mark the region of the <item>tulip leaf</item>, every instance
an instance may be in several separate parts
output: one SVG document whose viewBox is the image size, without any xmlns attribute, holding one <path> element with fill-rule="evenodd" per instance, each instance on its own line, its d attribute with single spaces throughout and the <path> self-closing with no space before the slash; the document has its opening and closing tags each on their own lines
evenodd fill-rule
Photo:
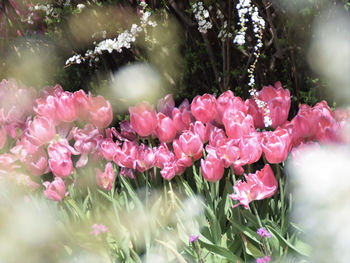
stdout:
<svg viewBox="0 0 350 263">
<path fill-rule="evenodd" d="M 207 249 L 212 253 L 216 255 L 224 258 L 230 262 L 245 262 L 240 257 L 236 255 L 226 248 L 219 246 L 215 245 L 202 241 L 202 238 L 200 238 L 199 241 L 202 246 Z"/>
<path fill-rule="evenodd" d="M 301 241 L 299 241 L 295 242 L 295 245 L 292 244 L 287 240 L 277 231 L 272 227 L 268 226 L 267 225 L 268 230 L 277 237 L 280 242 L 281 243 L 285 245 L 283 247 L 289 246 L 288 247 L 301 255 L 308 257 L 310 256 L 311 252 L 311 247 L 307 244 Z"/>
</svg>

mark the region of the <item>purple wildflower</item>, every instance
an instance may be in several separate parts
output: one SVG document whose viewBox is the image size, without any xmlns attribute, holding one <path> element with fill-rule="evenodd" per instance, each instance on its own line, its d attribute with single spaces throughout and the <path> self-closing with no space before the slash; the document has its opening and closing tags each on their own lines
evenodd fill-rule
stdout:
<svg viewBox="0 0 350 263">
<path fill-rule="evenodd" d="M 257 230 L 257 234 L 262 238 L 267 237 L 267 238 L 271 238 L 271 233 L 269 233 L 266 229 L 262 228 L 260 228 Z"/>
<path fill-rule="evenodd" d="M 190 239 L 190 243 L 192 243 L 198 240 L 199 239 L 199 235 L 196 236 L 191 234 Z"/>
<path fill-rule="evenodd" d="M 272 259 L 270 257 L 266 256 L 263 257 L 265 258 L 260 258 L 256 259 L 256 263 L 267 263 Z"/>
</svg>

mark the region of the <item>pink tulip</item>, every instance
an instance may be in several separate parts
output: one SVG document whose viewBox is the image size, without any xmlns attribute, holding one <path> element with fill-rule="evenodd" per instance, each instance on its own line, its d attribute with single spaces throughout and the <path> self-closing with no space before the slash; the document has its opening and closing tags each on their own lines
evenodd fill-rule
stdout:
<svg viewBox="0 0 350 263">
<path fill-rule="evenodd" d="M 260 200 L 271 197 L 277 192 L 278 184 L 271 168 L 267 163 L 262 170 L 258 171 L 254 174 L 245 175 L 246 182 L 238 181 L 233 187 L 235 194 L 231 194 L 230 196 L 233 200 L 237 200 L 240 202 L 232 207 L 235 207 L 239 205 L 243 205 L 245 209 L 249 209 L 249 203 L 254 200 Z"/>
<path fill-rule="evenodd" d="M 229 110 L 230 111 L 226 111 L 223 117 L 223 122 L 225 127 L 226 133 L 230 138 L 234 139 L 239 140 L 244 136 L 248 135 L 253 132 L 255 131 L 254 126 L 254 122 L 252 117 L 253 116 L 244 114 L 245 113 L 241 111 Z"/>
<path fill-rule="evenodd" d="M 200 158 L 202 156 L 203 144 L 199 136 L 196 134 L 190 131 L 185 131 L 179 138 L 179 145 L 181 149 L 185 156 L 192 157 L 196 160 Z"/>
<path fill-rule="evenodd" d="M 80 120 L 87 120 L 89 116 L 90 105 L 88 96 L 87 95 L 83 90 L 79 90 L 75 92 L 74 91 L 73 96 L 74 106 L 77 116 Z"/>
<path fill-rule="evenodd" d="M 335 120 L 334 115 L 334 114 L 328 106 L 326 101 L 321 101 L 314 106 L 311 111 L 311 117 L 315 118 L 318 121 L 316 126 L 317 128 L 315 132 L 315 136 L 311 138 L 316 139 L 321 142 L 327 143 L 328 142 L 337 142 L 339 139 L 339 123 Z"/>
<path fill-rule="evenodd" d="M 57 84 L 54 86 L 47 86 L 40 90 L 40 96 L 41 98 L 45 98 L 49 96 L 58 97 L 59 97 L 62 92 L 64 92 L 64 91 L 61 85 Z"/>
<path fill-rule="evenodd" d="M 13 79 L 5 80 L 5 79 L 0 82 L 0 125 L 5 129 L 7 134 L 14 138 L 17 136 L 16 129 L 24 130 L 26 118 L 32 113 L 33 102 L 37 94 L 35 89 L 26 87 L 21 83 Z"/>
<path fill-rule="evenodd" d="M 266 158 L 269 163 L 279 163 L 284 161 L 287 157 L 288 153 L 289 153 L 292 146 L 292 138 L 291 136 L 286 129 L 278 128 L 275 131 L 271 132 L 263 132 L 263 139 L 261 145 Z"/>
<path fill-rule="evenodd" d="M 141 144 L 138 149 L 137 153 L 137 157 L 135 161 L 134 168 L 136 168 L 139 172 L 143 172 L 153 167 L 155 162 L 155 155 L 153 151 L 150 147 L 146 146 L 143 144 Z"/>
<path fill-rule="evenodd" d="M 158 101 L 157 108 L 158 113 L 161 113 L 168 117 L 172 118 L 172 112 L 175 106 L 175 103 L 173 99 L 172 94 L 168 94 L 163 98 Z"/>
<path fill-rule="evenodd" d="M 89 123 L 85 125 L 84 129 L 73 128 L 71 132 L 75 140 L 74 147 L 78 154 L 81 154 L 81 156 L 77 162 L 75 167 L 79 168 L 83 167 L 87 164 L 88 160 L 88 156 L 90 153 L 93 154 L 97 151 L 98 151 L 98 147 L 102 141 L 103 140 L 103 136 L 100 131 L 96 127 Z"/>
<path fill-rule="evenodd" d="M 66 122 L 72 122 L 76 120 L 77 118 L 77 113 L 76 109 L 74 105 L 74 98 L 72 93 L 66 91 L 61 93 L 60 94 L 55 100 L 56 110 L 57 116 L 61 121 Z"/>
<path fill-rule="evenodd" d="M 94 125 L 99 128 L 104 128 L 108 127 L 111 123 L 113 119 L 113 113 L 112 108 L 110 102 L 103 97 L 102 96 L 98 96 L 90 99 L 90 110 L 89 121 Z"/>
<path fill-rule="evenodd" d="M 220 145 L 225 142 L 227 138 L 225 133 L 224 130 L 221 129 L 217 127 L 213 126 L 210 133 L 209 138 L 209 143 L 210 145 L 215 147 L 219 145 Z"/>
<path fill-rule="evenodd" d="M 40 98 L 35 101 L 36 105 L 36 106 L 33 107 L 34 112 L 38 115 L 43 116 L 50 120 L 56 125 L 60 124 L 63 121 L 59 118 L 58 113 L 56 107 L 56 98 L 50 95 L 44 98 Z"/>
<path fill-rule="evenodd" d="M 135 142 L 125 141 L 123 145 L 121 150 L 118 149 L 112 160 L 119 166 L 127 168 L 135 168 L 135 167 L 134 163 L 137 158 L 137 154 L 139 147 L 137 143 Z"/>
<path fill-rule="evenodd" d="M 44 193 L 47 198 L 51 200 L 61 202 L 64 197 L 68 195 L 68 192 L 66 192 L 66 187 L 64 181 L 59 177 L 55 177 L 54 181 L 52 182 L 45 182 L 42 184 L 46 187 L 46 191 L 45 189 Z"/>
<path fill-rule="evenodd" d="M 44 151 L 42 147 L 40 147 L 36 152 L 32 154 L 28 154 L 25 159 L 25 164 L 26 168 L 31 174 L 35 176 L 39 176 L 43 174 L 48 172 L 48 164 L 47 155 L 45 151 Z"/>
<path fill-rule="evenodd" d="M 240 141 L 238 146 L 240 150 L 240 155 L 239 160 L 234 164 L 239 165 L 251 164 L 257 162 L 260 158 L 262 154 L 262 150 L 261 143 L 262 138 L 261 133 L 259 133 L 255 132 L 248 136 L 246 136 Z"/>
<path fill-rule="evenodd" d="M 158 113 L 157 118 L 158 119 L 157 123 L 158 123 L 156 128 L 155 130 L 156 134 L 158 137 L 160 142 L 162 143 L 164 142 L 165 143 L 173 141 L 176 135 L 176 131 L 175 127 L 173 123 L 173 120 L 162 113 Z"/>
<path fill-rule="evenodd" d="M 71 157 L 72 150 L 70 146 L 69 148 L 68 142 L 53 142 L 48 145 L 49 162 L 49 166 L 54 175 L 60 177 L 65 178 L 69 176 L 70 176 L 73 171 L 73 163 Z"/>
<path fill-rule="evenodd" d="M 56 129 L 52 120 L 42 116 L 35 116 L 34 120 L 28 122 L 27 138 L 33 144 L 37 146 L 45 145 L 55 138 L 56 134 Z"/>
<path fill-rule="evenodd" d="M 201 169 L 203 177 L 208 181 L 213 182 L 219 181 L 223 176 L 224 172 L 224 167 L 221 161 L 213 155 L 209 154 L 206 159 L 206 160 L 201 159 Z"/>
<path fill-rule="evenodd" d="M 291 104 L 290 93 L 288 89 L 283 89 L 281 82 L 275 82 L 274 87 L 270 85 L 265 87 L 260 91 L 258 96 L 260 100 L 266 102 L 269 108 L 270 112 L 270 116 L 272 120 L 271 128 L 276 128 L 281 125 L 287 120 Z"/>
<path fill-rule="evenodd" d="M 121 135 L 123 138 L 124 141 L 126 139 L 132 141 L 136 140 L 137 136 L 135 131 L 132 127 L 130 123 L 130 121 L 124 120 L 122 121 L 121 121 L 119 125 L 120 125 Z"/>
<path fill-rule="evenodd" d="M 97 185 L 101 188 L 107 191 L 111 190 L 112 188 L 115 177 L 114 170 L 113 172 L 113 167 L 111 162 L 108 162 L 105 167 L 105 169 L 103 173 L 97 168 L 95 168 Z"/>
<path fill-rule="evenodd" d="M 248 108 L 240 97 L 235 97 L 232 91 L 230 90 L 229 90 L 220 95 L 218 99 L 217 100 L 217 112 L 216 116 L 215 121 L 220 124 L 223 124 L 222 119 L 226 111 L 241 111 L 245 113 L 246 115 Z"/>
<path fill-rule="evenodd" d="M 145 137 L 151 135 L 154 131 L 157 125 L 157 117 L 156 112 L 153 106 L 146 102 L 144 102 L 139 104 L 134 107 L 130 107 L 129 109 L 131 126 L 141 137 Z"/>
<path fill-rule="evenodd" d="M 233 100 L 234 96 L 233 92 L 230 89 L 219 96 L 216 101 L 217 109 L 217 113 L 215 119 L 216 122 L 220 124 L 222 124 L 222 119 L 223 115 L 227 108 L 230 108 L 232 105 Z"/>
<path fill-rule="evenodd" d="M 214 96 L 209 94 L 204 94 L 203 96 L 199 96 L 199 95 L 194 98 L 191 104 L 191 111 L 196 120 L 200 121 L 203 123 L 207 123 L 213 119 L 216 115 L 216 100 Z"/>
<path fill-rule="evenodd" d="M 163 143 L 157 147 L 154 151 L 155 157 L 155 161 L 154 166 L 163 169 L 165 164 L 171 162 L 171 163 L 175 161 L 175 158 L 174 153 L 169 150 L 167 145 L 164 143 Z"/>
<path fill-rule="evenodd" d="M 167 162 L 169 163 L 165 163 L 164 166 L 160 172 L 161 176 L 165 179 L 167 180 L 171 180 L 176 174 L 176 162 Z"/>
<path fill-rule="evenodd" d="M 264 116 L 263 112 L 258 106 L 255 100 L 253 99 L 248 99 L 245 101 L 245 105 L 249 108 L 248 109 L 247 113 L 251 115 L 253 118 L 255 127 L 261 129 L 265 127 L 264 120 Z"/>
<path fill-rule="evenodd" d="M 100 144 L 99 149 L 103 156 L 107 161 L 112 161 L 114 158 L 114 156 L 120 148 L 113 140 L 109 139 L 104 139 Z"/>
<path fill-rule="evenodd" d="M 219 144 L 221 145 L 217 145 L 216 148 L 210 145 L 206 145 L 206 151 L 210 154 L 208 155 L 213 155 L 217 158 L 221 160 L 224 167 L 227 168 L 229 167 L 239 158 L 240 152 L 239 148 L 236 145 L 235 141 L 231 139 L 226 139 Z"/>
<path fill-rule="evenodd" d="M 190 130 L 198 135 L 199 135 L 200 139 L 201 139 L 202 143 L 204 143 L 208 142 L 211 131 L 211 127 L 210 124 L 203 124 L 202 122 L 198 121 L 194 122 L 196 123 L 191 123 L 190 128 Z"/>
</svg>

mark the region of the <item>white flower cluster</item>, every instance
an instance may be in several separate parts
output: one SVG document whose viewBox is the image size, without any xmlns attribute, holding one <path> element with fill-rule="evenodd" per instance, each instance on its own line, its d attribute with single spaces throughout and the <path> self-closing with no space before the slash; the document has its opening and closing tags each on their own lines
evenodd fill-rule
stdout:
<svg viewBox="0 0 350 263">
<path fill-rule="evenodd" d="M 37 5 L 31 6 L 29 7 L 29 11 L 40 11 L 40 10 L 45 12 L 47 16 L 52 14 L 54 10 L 52 5 L 51 4 L 47 4 L 45 5 Z"/>
<path fill-rule="evenodd" d="M 198 30 L 202 33 L 207 33 L 207 30 L 212 28 L 212 24 L 210 21 L 210 16 L 209 11 L 204 8 L 202 2 L 197 2 L 199 3 L 195 3 L 192 5 L 193 13 L 194 14 L 198 24 Z"/>
<path fill-rule="evenodd" d="M 50 4 L 43 5 L 45 4 L 41 5 L 37 5 L 31 6 L 28 8 L 29 12 L 26 18 L 22 18 L 21 21 L 30 24 L 34 24 L 33 18 L 34 16 L 34 11 L 44 11 L 46 15 L 46 16 L 53 15 L 54 13 L 54 9 L 52 5 Z"/>
<path fill-rule="evenodd" d="M 238 14 L 239 20 L 238 25 L 240 26 L 240 30 L 235 37 L 233 42 L 239 45 L 245 45 L 245 37 L 247 28 L 245 23 L 250 21 L 246 18 L 247 14 L 250 16 L 253 27 L 254 36 L 256 37 L 257 43 L 254 47 L 254 53 L 255 59 L 253 63 L 248 70 L 249 76 L 249 80 L 248 84 L 251 88 L 249 92 L 256 102 L 259 108 L 263 109 L 264 115 L 264 121 L 265 127 L 269 127 L 272 123 L 272 120 L 270 116 L 270 110 L 267 104 L 258 98 L 258 94 L 255 88 L 255 78 L 254 73 L 257 62 L 260 56 L 260 50 L 263 46 L 262 39 L 263 30 L 265 29 L 265 22 L 263 18 L 259 15 L 258 8 L 251 3 L 251 0 L 240 0 L 236 7 Z"/>
<path fill-rule="evenodd" d="M 226 20 L 223 23 L 223 25 L 219 32 L 218 37 L 219 39 L 220 37 L 221 41 L 225 41 L 227 39 L 232 38 L 232 34 L 233 33 L 229 32 L 228 24 Z"/>
<path fill-rule="evenodd" d="M 158 24 L 154 21 L 149 20 L 150 16 L 151 16 L 151 12 L 145 10 L 147 5 L 144 1 L 140 3 L 141 8 L 141 12 L 140 25 L 132 24 L 130 31 L 126 30 L 113 39 L 105 39 L 97 44 L 94 48 L 93 50 L 87 50 L 83 56 L 80 54 L 75 55 L 67 59 L 66 66 L 73 64 L 79 64 L 83 61 L 89 60 L 89 65 L 92 66 L 92 61 L 99 61 L 98 55 L 102 55 L 103 51 L 108 51 L 110 54 L 114 51 L 121 53 L 123 48 L 127 48 L 127 49 L 131 48 L 131 43 L 135 41 L 138 34 L 143 31 L 146 26 L 150 26 L 154 27 Z M 104 38 L 106 35 L 106 30 L 99 33 L 101 33 Z M 92 39 L 96 37 L 97 33 L 92 35 Z"/>
</svg>

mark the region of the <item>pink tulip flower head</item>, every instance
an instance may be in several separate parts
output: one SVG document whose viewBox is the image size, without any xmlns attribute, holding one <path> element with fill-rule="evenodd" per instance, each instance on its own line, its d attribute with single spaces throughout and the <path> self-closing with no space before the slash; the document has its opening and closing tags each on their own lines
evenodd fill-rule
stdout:
<svg viewBox="0 0 350 263">
<path fill-rule="evenodd" d="M 44 98 L 40 98 L 35 101 L 36 105 L 36 106 L 33 107 L 34 112 L 38 115 L 46 117 L 46 118 L 51 120 L 56 126 L 60 124 L 62 121 L 58 115 L 57 108 L 56 97 L 50 95 Z"/>
<path fill-rule="evenodd" d="M 169 163 L 165 163 L 160 173 L 163 178 L 167 180 L 171 180 L 176 174 L 176 162 L 167 162 Z"/>
<path fill-rule="evenodd" d="M 185 156 L 192 157 L 196 160 L 200 158 L 202 156 L 203 144 L 198 134 L 196 134 L 190 131 L 186 131 L 178 138 L 179 149 Z M 175 149 L 174 148 L 175 153 L 178 158 L 182 158 L 182 154 L 177 154 Z"/>
<path fill-rule="evenodd" d="M 187 99 L 185 99 L 183 103 L 178 107 L 180 108 L 173 108 L 172 114 L 172 118 L 174 123 L 174 125 L 178 133 L 181 134 L 182 132 L 183 131 L 189 129 L 190 124 L 192 121 L 193 117 L 191 112 L 189 103 Z"/>
<path fill-rule="evenodd" d="M 120 128 L 121 132 L 120 133 L 122 137 L 123 140 L 127 139 L 128 140 L 133 141 L 137 139 L 137 136 L 135 131 L 132 127 L 130 123 L 130 121 L 124 120 L 120 122 Z"/>
<path fill-rule="evenodd" d="M 217 100 L 217 112 L 216 116 L 215 121 L 220 124 L 223 124 L 222 119 L 226 111 L 241 111 L 246 114 L 248 109 L 248 108 L 240 97 L 236 97 L 234 96 L 232 91 L 229 90 L 220 95 L 218 99 Z"/>
<path fill-rule="evenodd" d="M 190 128 L 191 131 L 199 135 L 200 138 L 203 143 L 204 143 L 208 142 L 211 131 L 211 127 L 209 123 L 205 124 L 199 121 L 194 122 L 196 123 L 191 123 Z"/>
<path fill-rule="evenodd" d="M 269 113 L 272 120 L 272 124 L 271 127 L 276 128 L 281 125 L 287 120 L 291 103 L 290 93 L 288 89 L 283 89 L 281 82 L 277 82 L 272 86 L 265 86 L 259 93 L 258 98 L 263 101 L 266 102 L 268 107 L 269 107 L 270 113 Z M 259 109 L 263 116 L 263 112 L 261 108 Z"/>
<path fill-rule="evenodd" d="M 214 96 L 209 94 L 204 94 L 203 96 L 199 96 L 199 95 L 194 98 L 191 104 L 191 111 L 196 120 L 200 121 L 203 123 L 207 123 L 214 119 L 216 115 L 216 100 Z"/>
<path fill-rule="evenodd" d="M 131 168 L 135 169 L 135 162 L 137 158 L 139 147 L 137 143 L 135 142 L 125 141 L 123 145 L 121 150 L 118 149 L 112 160 L 119 166 L 127 168 Z"/>
<path fill-rule="evenodd" d="M 155 130 L 156 134 L 158 137 L 160 142 L 163 143 L 172 142 L 176 135 L 176 129 L 174 125 L 173 120 L 162 113 L 158 113 L 157 118 L 158 119 L 157 123 L 158 123 L 156 128 Z"/>
<path fill-rule="evenodd" d="M 144 102 L 132 107 L 129 108 L 130 118 L 130 122 L 133 129 L 142 137 L 146 137 L 152 134 L 157 126 L 157 117 L 156 112 L 153 106 L 146 102 Z"/>
<path fill-rule="evenodd" d="M 105 169 L 103 173 L 97 168 L 95 168 L 97 185 L 104 190 L 108 191 L 112 189 L 113 184 L 115 177 L 114 170 L 113 172 L 113 167 L 111 162 L 108 162 L 105 167 Z"/>
<path fill-rule="evenodd" d="M 112 161 L 114 159 L 114 155 L 116 154 L 119 149 L 120 152 L 120 147 L 111 139 L 105 139 L 103 140 L 102 140 L 99 146 L 99 150 L 102 154 L 104 158 L 108 161 Z"/>
<path fill-rule="evenodd" d="M 75 92 L 74 91 L 73 96 L 74 106 L 77 116 L 78 119 L 83 120 L 87 120 L 89 116 L 90 104 L 89 99 L 86 93 L 82 90 L 79 90 Z"/>
<path fill-rule="evenodd" d="M 247 116 L 243 111 L 229 110 L 224 113 L 223 120 L 222 120 L 224 124 L 226 132 L 229 138 L 239 140 L 244 136 L 249 135 L 250 133 L 255 131 L 254 124 L 254 122 L 252 116 L 248 114 Z"/>
<path fill-rule="evenodd" d="M 153 167 L 155 162 L 155 155 L 152 149 L 149 147 L 143 144 L 142 144 L 138 147 L 137 156 L 134 166 L 138 171 L 143 172 Z"/>
<path fill-rule="evenodd" d="M 42 116 L 35 116 L 34 120 L 28 122 L 27 138 L 31 141 L 31 143 L 37 146 L 40 146 L 48 143 L 55 138 L 56 134 L 56 129 L 52 120 Z"/>
<path fill-rule="evenodd" d="M 49 161 L 49 166 L 54 175 L 60 177 L 65 178 L 69 176 L 70 176 L 74 169 L 72 160 L 71 158 L 71 154 L 73 150 L 75 154 L 75 150 L 71 147 L 69 146 L 68 142 L 51 142 L 48 147 Z"/>
<path fill-rule="evenodd" d="M 157 108 L 158 113 L 161 113 L 168 117 L 172 118 L 172 112 L 175 106 L 175 103 L 172 94 L 168 94 L 163 98 L 158 101 Z"/>
<path fill-rule="evenodd" d="M 213 182 L 219 181 L 223 176 L 224 172 L 224 167 L 221 160 L 219 160 L 216 156 L 209 154 L 206 159 L 206 160 L 201 159 L 201 169 L 203 177 L 208 181 Z"/>
<path fill-rule="evenodd" d="M 238 146 L 240 150 L 240 155 L 239 160 L 234 164 L 240 165 L 251 164 L 257 162 L 260 158 L 262 154 L 262 150 L 261 143 L 262 138 L 261 133 L 254 132 L 251 135 L 243 137 Z"/>
<path fill-rule="evenodd" d="M 40 186 L 41 185 L 33 181 L 32 180 L 30 176 L 26 174 L 22 173 L 16 173 L 15 176 L 16 183 L 21 186 L 23 186 L 30 190 L 34 190 L 33 191 L 37 190 Z"/>
<path fill-rule="evenodd" d="M 90 110 L 89 121 L 94 125 L 99 128 L 104 128 L 108 127 L 111 123 L 113 119 L 113 113 L 112 108 L 110 102 L 103 97 L 102 96 L 98 96 L 90 99 Z"/>
<path fill-rule="evenodd" d="M 155 159 L 154 166 L 163 169 L 165 164 L 168 163 L 173 163 L 175 160 L 175 156 L 173 152 L 169 150 L 167 145 L 164 143 L 163 143 L 158 146 L 159 147 L 154 149 Z"/>
<path fill-rule="evenodd" d="M 286 129 L 278 128 L 276 130 L 272 132 L 268 131 L 269 132 L 263 132 L 263 137 L 261 145 L 266 158 L 269 163 L 279 163 L 284 161 L 287 157 L 289 152 L 290 152 L 292 145 L 292 137 Z"/>
<path fill-rule="evenodd" d="M 26 168 L 31 174 L 35 176 L 39 176 L 43 174 L 48 172 L 48 161 L 46 152 L 44 151 L 42 147 L 40 147 L 35 153 L 26 155 L 25 160 L 25 164 Z"/>
<path fill-rule="evenodd" d="M 55 177 L 54 181 L 52 182 L 44 182 L 43 184 L 46 188 L 46 190 L 44 192 L 45 196 L 51 200 L 59 202 L 62 201 L 63 198 L 68 195 L 68 192 L 66 192 L 66 187 L 64 181 L 59 177 Z"/>
<path fill-rule="evenodd" d="M 249 174 L 245 176 L 246 182 L 238 181 L 233 188 L 235 193 L 230 195 L 233 200 L 237 200 L 240 202 L 232 207 L 235 207 L 239 205 L 243 205 L 245 209 L 248 209 L 250 202 L 254 200 L 260 200 L 271 197 L 277 192 L 278 184 L 271 168 L 267 163 L 262 170 L 258 171 L 254 174 Z"/>
<path fill-rule="evenodd" d="M 77 113 L 76 109 L 74 105 L 74 99 L 73 94 L 67 91 L 61 93 L 60 94 L 55 100 L 56 109 L 57 115 L 60 120 L 64 122 L 72 122 L 76 120 L 77 118 Z"/>
</svg>

